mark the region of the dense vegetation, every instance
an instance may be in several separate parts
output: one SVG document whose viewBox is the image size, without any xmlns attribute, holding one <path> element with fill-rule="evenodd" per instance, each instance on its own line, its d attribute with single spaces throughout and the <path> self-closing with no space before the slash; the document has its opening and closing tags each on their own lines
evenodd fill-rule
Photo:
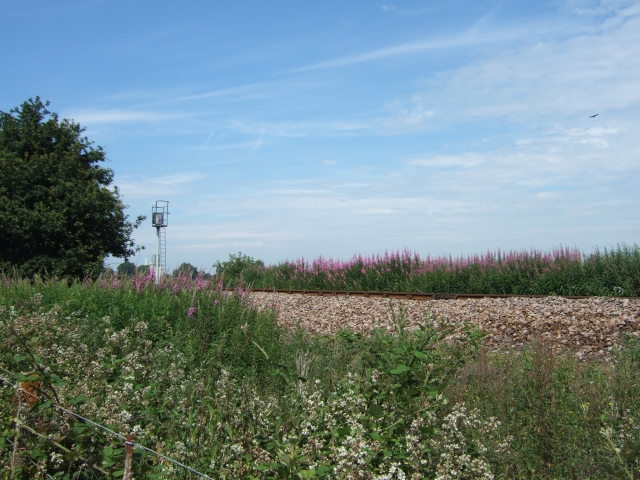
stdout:
<svg viewBox="0 0 640 480">
<path fill-rule="evenodd" d="M 101 278 L 96 283 L 31 282 L 3 277 L 0 293 L 0 377 L 40 394 L 41 400 L 35 403 L 3 381 L 0 390 L 0 477 L 9 477 L 15 442 L 19 459 L 14 469 L 15 478 L 113 478 L 122 477 L 123 441 L 54 408 L 56 403 L 122 434 L 135 432 L 137 442 L 216 478 L 442 478 L 634 478 L 639 475 L 640 345 L 632 339 L 611 363 L 579 362 L 571 357 L 555 357 L 540 344 L 516 354 L 487 354 L 480 349 L 480 333 L 468 326 L 461 336 L 445 341 L 450 325 L 442 319 L 426 318 L 421 330 L 406 331 L 401 310 L 397 310 L 395 334 L 378 331 L 365 337 L 346 330 L 331 338 L 280 328 L 271 312 L 256 312 L 241 289 L 226 295 L 219 284 L 190 276 L 166 279 L 156 288 L 150 275 L 129 278 Z M 135 478 L 197 478 L 150 453 L 137 449 L 134 461 Z"/>
<path fill-rule="evenodd" d="M 356 256 L 349 261 L 344 262 L 319 258 L 309 262 L 304 259 L 267 266 L 242 253 L 231 255 L 227 262 L 216 262 L 216 273 L 225 284 L 251 286 L 255 288 L 368 291 L 406 291 L 436 293 L 482 293 L 486 294 L 640 296 L 640 247 L 635 243 L 633 247 L 623 245 L 613 249 L 597 250 L 588 256 L 576 249 L 560 248 L 551 251 L 489 252 L 485 254 L 454 258 L 449 257 L 423 258 L 408 251 L 369 257 Z"/>
<path fill-rule="evenodd" d="M 99 165 L 107 159 L 104 150 L 93 145 L 83 134 L 84 129 L 74 121 L 62 120 L 47 108 L 48 104 L 37 97 L 8 112 L 0 112 L 0 271 L 31 277 L 36 274 L 72 278 L 97 277 L 107 255 L 127 258 L 137 250 L 130 235 L 145 217 L 139 217 L 133 222 L 129 221 L 117 187 L 112 188 L 113 171 Z"/>
</svg>

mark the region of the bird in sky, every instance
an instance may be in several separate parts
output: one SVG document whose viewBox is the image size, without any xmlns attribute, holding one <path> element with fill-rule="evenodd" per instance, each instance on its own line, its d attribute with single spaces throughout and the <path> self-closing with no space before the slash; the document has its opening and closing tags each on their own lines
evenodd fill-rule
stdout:
<svg viewBox="0 0 640 480">
<path fill-rule="evenodd" d="M 596 114 L 594 115 L 587 117 L 589 118 L 594 118 L 600 114 Z"/>
</svg>

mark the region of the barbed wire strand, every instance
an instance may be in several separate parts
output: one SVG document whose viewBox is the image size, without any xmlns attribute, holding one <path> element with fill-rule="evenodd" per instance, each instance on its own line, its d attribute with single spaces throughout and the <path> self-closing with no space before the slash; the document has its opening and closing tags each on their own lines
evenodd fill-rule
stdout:
<svg viewBox="0 0 640 480">
<path fill-rule="evenodd" d="M 9 438 L 5 437 L 4 436 L 4 440 L 8 441 L 11 445 L 15 447 L 16 446 L 14 442 L 12 442 Z M 33 461 L 33 459 L 27 457 L 28 460 L 37 468 L 38 468 L 38 464 L 37 463 Z M 55 480 L 55 479 L 45 472 L 42 472 L 50 479 Z"/>
<path fill-rule="evenodd" d="M 151 449 L 135 442 L 128 442 L 126 437 L 106 427 L 69 410 L 51 401 L 51 405 L 74 417 L 96 426 L 105 431 L 125 441 L 125 445 L 129 445 L 152 453 L 170 462 L 204 478 L 210 480 L 214 480 L 213 478 L 206 475 L 173 459 Z M 0 376 L 0 380 L 17 389 L 38 400 L 41 398 L 38 396 L 24 389 L 20 386 L 11 382 Z"/>
</svg>

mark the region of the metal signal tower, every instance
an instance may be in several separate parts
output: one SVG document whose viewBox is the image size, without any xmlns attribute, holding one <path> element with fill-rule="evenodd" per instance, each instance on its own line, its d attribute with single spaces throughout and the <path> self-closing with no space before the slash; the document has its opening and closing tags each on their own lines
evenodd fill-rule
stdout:
<svg viewBox="0 0 640 480">
<path fill-rule="evenodd" d="M 162 274 L 166 269 L 166 233 L 165 229 L 168 224 L 168 201 L 158 200 L 154 206 L 152 206 L 152 224 L 156 229 L 156 235 L 157 239 L 156 248 L 156 254 L 153 259 L 153 263 L 155 271 L 155 276 L 156 284 L 158 284 Z"/>
</svg>

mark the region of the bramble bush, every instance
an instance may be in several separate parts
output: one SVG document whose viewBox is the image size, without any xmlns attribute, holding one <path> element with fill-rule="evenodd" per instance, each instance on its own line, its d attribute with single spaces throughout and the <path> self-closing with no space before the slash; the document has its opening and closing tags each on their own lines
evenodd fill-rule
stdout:
<svg viewBox="0 0 640 480">
<path fill-rule="evenodd" d="M 379 331 L 367 337 L 346 331 L 335 337 L 314 337 L 278 326 L 272 313 L 257 313 L 241 290 L 228 295 L 217 286 L 186 278 L 156 287 L 140 276 L 129 279 L 102 278 L 97 284 L 30 283 L 4 279 L 0 316 L 3 341 L 0 351 L 1 374 L 11 382 L 37 386 L 41 400 L 18 411 L 19 392 L 11 388 L 2 388 L 3 411 L 13 413 L 2 418 L 2 472 L 8 473 L 14 439 L 20 446 L 20 471 L 23 478 L 76 478 L 121 474 L 123 449 L 120 440 L 55 409 L 55 403 L 123 434 L 133 432 L 140 443 L 217 478 L 420 478 L 438 475 L 445 479 L 455 471 L 490 472 L 489 459 L 501 441 L 492 436 L 497 424 L 494 419 L 481 419 L 476 411 L 466 412 L 464 405 L 454 406 L 452 411 L 441 392 L 447 380 L 479 347 L 479 336 L 470 326 L 454 336 L 448 323 L 428 318 L 420 330 L 406 331 L 400 315 L 395 336 Z M 185 472 L 144 452 L 136 454 L 134 469 L 139 478 L 180 478 Z M 465 435 L 465 451 L 456 452 L 451 445 L 461 439 L 455 436 Z M 15 416 L 20 423 L 20 436 L 15 437 Z"/>
<path fill-rule="evenodd" d="M 137 442 L 215 478 L 283 479 L 290 478 L 436 479 L 493 478 L 631 478 L 638 475 L 639 345 L 633 337 L 610 365 L 554 356 L 542 347 L 509 354 L 487 354 L 481 348 L 482 335 L 476 329 L 427 315 L 419 329 L 407 330 L 402 309 L 394 309 L 395 330 L 390 334 L 380 328 L 365 336 L 345 329 L 334 336 L 313 335 L 279 326 L 273 312 L 257 312 L 242 288 L 228 294 L 219 283 L 189 276 L 165 278 L 156 287 L 152 273 L 129 278 L 103 277 L 94 282 L 26 281 L 4 277 L 0 278 L 0 376 L 41 394 L 35 403 L 3 382 L 0 391 L 0 475 L 9 477 L 15 442 L 19 459 L 14 478 L 116 478 L 122 475 L 123 441 L 54 407 L 55 403 L 122 434 L 133 432 Z M 191 478 L 186 471 L 148 452 L 136 449 L 134 465 L 135 478 Z"/>
</svg>

